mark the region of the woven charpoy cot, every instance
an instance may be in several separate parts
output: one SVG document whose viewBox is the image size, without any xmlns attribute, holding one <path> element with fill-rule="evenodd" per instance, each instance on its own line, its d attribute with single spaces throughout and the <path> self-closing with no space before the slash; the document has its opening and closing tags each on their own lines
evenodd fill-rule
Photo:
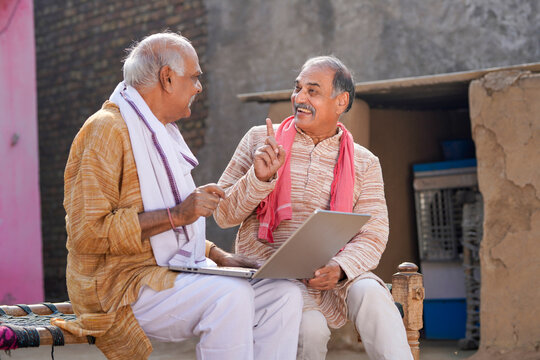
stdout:
<svg viewBox="0 0 540 360">
<path fill-rule="evenodd" d="M 55 304 L 49 303 L 45 303 L 27 306 L 22 304 L 10 306 L 4 306 L 0 307 L 0 350 L 11 351 L 19 348 L 34 347 L 38 347 L 44 345 L 52 345 L 51 352 L 51 356 L 54 360 L 54 346 L 62 346 L 67 343 L 71 344 L 76 343 L 86 343 L 93 344 L 96 340 L 92 337 L 76 337 L 71 334 L 64 332 L 59 328 L 50 324 L 51 318 L 61 318 L 65 320 L 75 320 L 76 317 L 69 302 Z"/>
<path fill-rule="evenodd" d="M 65 344 L 80 344 L 84 343 L 95 344 L 95 337 L 79 337 L 50 324 L 51 318 L 61 318 L 65 320 L 72 320 L 76 319 L 70 302 L 61 303 L 47 303 L 31 305 L 0 305 L 0 350 L 8 351 L 28 347 L 36 347 L 46 345 L 52 345 L 51 356 L 54 360 L 54 346 L 61 346 Z M 388 284 L 404 322 L 408 340 L 414 359 L 419 360 L 420 353 L 419 346 L 419 330 L 423 327 L 422 318 L 424 291 L 422 274 L 417 273 L 418 267 L 412 263 L 406 262 L 398 265 L 398 272 L 392 276 L 392 285 Z"/>
</svg>

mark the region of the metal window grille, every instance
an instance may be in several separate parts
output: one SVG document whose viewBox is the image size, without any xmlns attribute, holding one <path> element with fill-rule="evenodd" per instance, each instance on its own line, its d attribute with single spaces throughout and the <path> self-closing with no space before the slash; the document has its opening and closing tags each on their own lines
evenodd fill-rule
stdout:
<svg viewBox="0 0 540 360">
<path fill-rule="evenodd" d="M 441 261 L 457 260 L 462 252 L 462 206 L 476 191 L 471 187 L 462 187 L 460 188 L 448 188 L 420 190 L 415 191 L 415 195 L 416 215 L 420 256 L 420 260 Z"/>
</svg>

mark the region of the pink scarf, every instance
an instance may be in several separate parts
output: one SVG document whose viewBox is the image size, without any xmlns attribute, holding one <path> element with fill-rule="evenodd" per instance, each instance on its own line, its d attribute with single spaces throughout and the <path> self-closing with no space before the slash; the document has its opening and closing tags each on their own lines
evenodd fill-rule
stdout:
<svg viewBox="0 0 540 360">
<path fill-rule="evenodd" d="M 260 222 L 258 237 L 267 241 L 273 243 L 273 232 L 279 225 L 282 220 L 292 220 L 291 194 L 291 178 L 290 161 L 292 145 L 296 134 L 296 129 L 294 125 L 294 116 L 290 116 L 281 123 L 276 132 L 276 140 L 278 144 L 282 145 L 286 153 L 286 159 L 284 164 L 278 171 L 278 179 L 274 190 L 261 202 L 257 208 L 257 218 Z M 331 185 L 331 191 L 330 210 L 346 212 L 351 212 L 353 205 L 354 175 L 355 177 L 354 158 L 354 144 L 352 136 L 342 123 L 338 122 L 337 125 L 342 129 L 343 133 L 341 137 L 338 159 L 334 169 L 334 179 Z"/>
</svg>

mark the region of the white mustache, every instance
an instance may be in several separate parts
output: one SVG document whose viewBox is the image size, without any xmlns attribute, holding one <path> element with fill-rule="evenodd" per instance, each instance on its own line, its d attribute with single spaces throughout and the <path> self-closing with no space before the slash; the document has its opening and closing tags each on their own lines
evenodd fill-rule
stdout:
<svg viewBox="0 0 540 360">
<path fill-rule="evenodd" d="M 311 106 L 307 104 L 296 104 L 296 103 L 294 104 L 295 112 L 299 109 L 297 108 L 302 108 L 311 111 L 314 115 L 315 113 L 315 109 Z"/>
</svg>

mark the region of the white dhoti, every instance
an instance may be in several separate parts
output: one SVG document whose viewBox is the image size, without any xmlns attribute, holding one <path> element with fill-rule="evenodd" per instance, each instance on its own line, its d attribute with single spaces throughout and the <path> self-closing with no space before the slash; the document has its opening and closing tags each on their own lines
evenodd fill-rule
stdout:
<svg viewBox="0 0 540 360">
<path fill-rule="evenodd" d="M 302 296 L 297 286 L 286 280 L 260 280 L 248 281 L 243 279 L 221 276 L 182 273 L 177 276 L 174 287 L 158 292 L 146 287 L 142 289 L 137 300 L 132 306 L 133 312 L 140 325 L 149 338 L 161 341 L 176 342 L 197 336 L 200 340 L 196 349 L 198 359 L 242 360 L 261 359 L 295 359 L 297 350 L 299 326 L 302 310 Z"/>
<path fill-rule="evenodd" d="M 407 341 L 406 333 L 401 316 L 389 292 L 374 279 L 361 279 L 354 282 L 349 289 L 347 299 L 348 317 L 355 325 L 359 333 L 369 358 L 373 360 L 413 360 L 412 354 Z M 297 360 L 324 360 L 327 352 L 327 343 L 330 337 L 330 332 L 325 318 L 320 311 L 310 310 L 303 313 L 301 324 Z"/>
</svg>

